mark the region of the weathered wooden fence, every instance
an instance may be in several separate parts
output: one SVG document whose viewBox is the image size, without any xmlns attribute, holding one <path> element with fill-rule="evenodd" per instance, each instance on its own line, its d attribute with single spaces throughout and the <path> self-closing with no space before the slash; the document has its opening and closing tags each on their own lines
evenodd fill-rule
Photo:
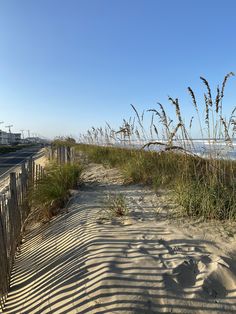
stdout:
<svg viewBox="0 0 236 314">
<path fill-rule="evenodd" d="M 68 146 L 58 146 L 60 147 L 52 148 L 49 151 L 49 159 L 52 160 L 56 160 L 59 164 L 72 163 L 74 162 L 75 158 L 75 151 L 74 147 Z"/>
<path fill-rule="evenodd" d="M 32 158 L 26 162 L 21 164 L 21 168 L 19 172 L 11 172 L 9 175 L 10 178 L 9 183 L 0 193 L 0 309 L 3 310 L 10 284 L 11 273 L 17 248 L 20 243 L 23 226 L 26 219 L 29 213 L 29 207 L 27 203 L 27 194 L 31 186 L 36 186 L 38 181 L 43 177 L 44 173 L 43 167 L 35 163 Z M 48 156 L 49 160 L 53 160 L 61 164 L 70 163 L 74 162 L 75 154 L 74 147 L 60 146 L 60 147 L 48 149 Z"/>
<path fill-rule="evenodd" d="M 10 284 L 10 278 L 16 251 L 21 239 L 21 233 L 24 223 L 29 212 L 29 207 L 26 201 L 27 197 L 26 197 L 30 186 L 37 184 L 37 182 L 43 175 L 44 171 L 42 167 L 34 162 L 33 159 L 29 159 L 28 161 L 22 164 L 20 172 L 11 172 L 9 184 L 5 189 L 0 192 L 0 309 L 3 310 Z"/>
</svg>

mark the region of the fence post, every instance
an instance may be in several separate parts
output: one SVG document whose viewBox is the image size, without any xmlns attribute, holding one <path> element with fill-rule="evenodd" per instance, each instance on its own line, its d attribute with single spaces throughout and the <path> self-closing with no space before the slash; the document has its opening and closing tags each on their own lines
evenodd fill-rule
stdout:
<svg viewBox="0 0 236 314">
<path fill-rule="evenodd" d="M 21 166 L 21 181 L 22 185 L 23 197 L 25 193 L 27 188 L 27 177 L 26 166 L 24 162 Z"/>
<path fill-rule="evenodd" d="M 21 173 L 19 173 L 20 185 L 20 194 L 18 198 L 18 204 L 22 205 L 23 203 L 23 201 L 26 189 L 26 174 L 25 163 L 21 164 Z"/>
<path fill-rule="evenodd" d="M 37 164 L 34 166 L 36 167 L 35 171 L 36 169 L 35 174 L 35 186 L 37 186 L 39 178 L 39 165 Z"/>
<path fill-rule="evenodd" d="M 60 164 L 61 157 L 60 148 L 61 147 L 57 147 L 56 152 L 57 150 L 57 163 Z"/>
<path fill-rule="evenodd" d="M 69 145 L 67 148 L 67 163 L 71 163 L 71 148 Z"/>
<path fill-rule="evenodd" d="M 35 162 L 36 161 L 32 160 L 32 182 L 33 186 L 35 182 Z"/>
<path fill-rule="evenodd" d="M 75 148 L 73 147 L 71 147 L 70 154 L 70 158 L 72 163 L 74 163 L 75 159 Z"/>
<path fill-rule="evenodd" d="M 28 164 L 28 185 L 31 185 L 32 183 L 33 170 L 32 172 L 33 165 L 33 161 L 32 158 L 30 158 Z"/>
<path fill-rule="evenodd" d="M 62 145 L 60 148 L 60 158 L 61 156 L 60 160 L 60 164 L 63 164 L 64 162 L 64 148 Z"/>
<path fill-rule="evenodd" d="M 11 172 L 10 175 L 10 193 L 12 201 L 12 206 L 13 204 L 14 208 L 18 208 L 18 199 L 16 183 L 16 174 L 15 172 Z"/>
<path fill-rule="evenodd" d="M 18 241 L 19 243 L 19 239 L 21 228 L 21 217 L 18 205 L 18 199 L 16 181 L 16 174 L 17 173 L 14 172 L 10 173 L 10 187 L 9 212 L 10 224 L 12 232 L 11 247 L 11 255 L 12 253 L 11 260 L 11 266 L 12 266 L 14 259 L 15 252 Z"/>
<path fill-rule="evenodd" d="M 66 147 L 64 146 L 62 146 L 62 157 L 63 155 L 62 160 L 62 164 L 65 164 L 66 162 Z"/>
<path fill-rule="evenodd" d="M 52 147 L 49 147 L 48 150 L 48 159 L 51 161 L 53 158 L 53 151 Z"/>
<path fill-rule="evenodd" d="M 66 164 L 68 161 L 68 151 L 69 147 L 67 146 L 65 146 L 64 149 L 64 163 Z"/>
</svg>

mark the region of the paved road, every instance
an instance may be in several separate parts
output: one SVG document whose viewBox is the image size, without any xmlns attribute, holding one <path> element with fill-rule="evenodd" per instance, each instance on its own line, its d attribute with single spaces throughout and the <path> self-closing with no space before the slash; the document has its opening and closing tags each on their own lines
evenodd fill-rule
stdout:
<svg viewBox="0 0 236 314">
<path fill-rule="evenodd" d="M 15 166 L 25 160 L 31 156 L 36 154 L 40 151 L 41 147 L 33 147 L 24 149 L 18 151 L 0 155 L 0 176 L 2 175 L 11 168 Z"/>
</svg>

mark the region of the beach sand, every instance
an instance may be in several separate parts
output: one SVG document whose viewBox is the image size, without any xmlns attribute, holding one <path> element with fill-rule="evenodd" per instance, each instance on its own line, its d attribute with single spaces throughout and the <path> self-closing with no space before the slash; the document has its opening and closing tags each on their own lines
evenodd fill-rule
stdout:
<svg viewBox="0 0 236 314">
<path fill-rule="evenodd" d="M 124 313 L 236 313 L 236 240 L 234 224 L 206 223 L 176 216 L 177 209 L 170 192 L 161 190 L 156 193 L 141 185 L 124 185 L 122 175 L 115 169 L 107 169 L 100 165 L 89 164 L 83 175 L 84 182 L 78 191 L 72 191 L 72 197 L 67 205 L 67 209 L 46 224 L 32 223 L 27 226 L 21 248 L 17 255 L 11 283 L 11 288 L 6 306 L 5 313 L 95 313 L 99 314 Z M 126 217 L 110 217 L 107 213 L 107 196 L 120 194 L 124 195 L 129 213 Z"/>
</svg>

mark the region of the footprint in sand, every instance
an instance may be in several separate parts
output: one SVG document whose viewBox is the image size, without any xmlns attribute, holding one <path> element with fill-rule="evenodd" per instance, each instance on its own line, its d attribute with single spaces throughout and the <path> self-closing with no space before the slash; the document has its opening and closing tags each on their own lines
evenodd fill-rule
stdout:
<svg viewBox="0 0 236 314">
<path fill-rule="evenodd" d="M 197 276 L 199 273 L 199 271 L 197 263 L 193 258 L 190 258 L 190 259 L 182 261 L 181 263 L 176 265 L 172 270 L 171 274 L 164 274 L 163 277 L 163 281 L 165 286 L 168 290 L 179 291 L 191 287 L 195 285 L 197 280 Z"/>
<path fill-rule="evenodd" d="M 197 294 L 205 298 L 214 298 L 221 299 L 227 297 L 235 298 L 236 294 L 236 277 L 230 269 L 230 267 L 223 257 L 217 256 L 212 255 L 212 256 L 205 257 L 199 262 L 200 270 L 202 275 L 200 279 L 201 283 L 201 287 L 198 291 Z"/>
<path fill-rule="evenodd" d="M 166 289 L 172 291 L 172 293 L 184 293 L 188 291 L 184 289 L 192 288 L 192 298 L 199 297 L 206 299 L 213 298 L 217 304 L 220 299 L 231 298 L 233 303 L 236 296 L 236 278 L 230 269 L 230 267 L 222 257 L 212 255 L 204 255 L 197 257 L 193 257 L 183 261 L 175 266 L 170 274 L 168 273 L 163 275 L 163 283 Z"/>
</svg>

